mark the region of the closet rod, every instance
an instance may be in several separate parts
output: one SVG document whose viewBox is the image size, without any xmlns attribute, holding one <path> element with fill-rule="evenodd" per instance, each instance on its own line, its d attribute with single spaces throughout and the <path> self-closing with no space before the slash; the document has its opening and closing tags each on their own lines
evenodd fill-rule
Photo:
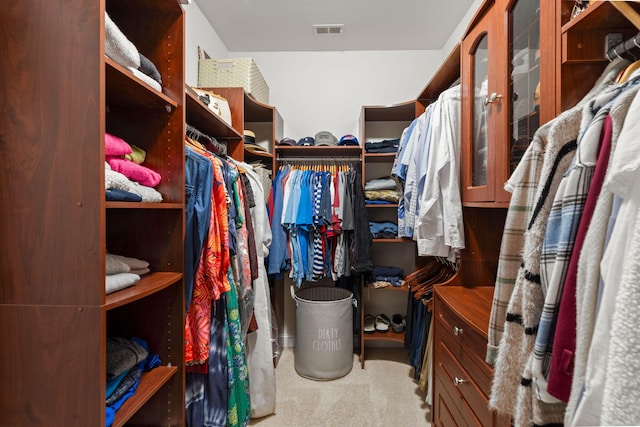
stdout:
<svg viewBox="0 0 640 427">
<path fill-rule="evenodd" d="M 623 42 L 622 42 L 611 48 L 605 53 L 606 60 L 612 61 L 617 58 L 623 58 L 623 55 L 630 54 L 633 58 L 631 59 L 636 60 L 635 56 L 630 53 L 633 49 L 640 49 L 640 32 L 637 35 Z"/>
<path fill-rule="evenodd" d="M 361 157 L 357 156 L 334 156 L 330 157 L 324 156 L 317 156 L 295 157 L 282 157 L 278 156 L 277 159 L 278 161 L 287 162 L 324 162 L 328 163 L 335 162 L 360 162 L 362 161 Z"/>
</svg>

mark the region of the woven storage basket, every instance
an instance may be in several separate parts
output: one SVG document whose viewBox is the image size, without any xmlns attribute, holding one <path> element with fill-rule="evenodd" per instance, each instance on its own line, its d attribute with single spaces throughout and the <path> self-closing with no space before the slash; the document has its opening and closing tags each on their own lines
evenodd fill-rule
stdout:
<svg viewBox="0 0 640 427">
<path fill-rule="evenodd" d="M 261 103 L 268 104 L 269 100 L 269 89 L 261 73 L 252 58 L 230 58 L 226 59 L 199 59 L 198 87 L 243 87 L 248 94 Z"/>
</svg>

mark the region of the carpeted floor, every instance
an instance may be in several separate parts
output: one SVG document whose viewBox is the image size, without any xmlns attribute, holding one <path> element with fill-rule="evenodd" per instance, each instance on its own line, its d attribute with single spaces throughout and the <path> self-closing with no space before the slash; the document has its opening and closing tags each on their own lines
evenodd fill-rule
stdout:
<svg viewBox="0 0 640 427">
<path fill-rule="evenodd" d="M 347 426 L 351 427 L 392 426 L 430 426 L 430 407 L 424 402 L 425 397 L 413 375 L 413 369 L 408 362 L 408 353 L 407 349 L 389 348 L 367 348 L 365 368 L 361 369 L 359 355 L 354 355 L 352 371 L 344 377 L 328 381 L 317 381 L 304 378 L 297 374 L 294 367 L 294 348 L 284 348 L 276 372 L 277 389 L 276 396 L 276 414 L 261 418 L 251 420 L 250 425 L 264 427 L 286 427 L 290 426 L 321 427 Z"/>
</svg>

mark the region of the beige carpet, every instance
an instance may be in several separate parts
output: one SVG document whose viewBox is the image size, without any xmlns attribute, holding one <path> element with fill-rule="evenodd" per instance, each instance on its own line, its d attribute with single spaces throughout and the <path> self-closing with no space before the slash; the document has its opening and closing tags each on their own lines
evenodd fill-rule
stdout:
<svg viewBox="0 0 640 427">
<path fill-rule="evenodd" d="M 430 407 L 424 401 L 424 394 L 419 388 L 418 382 L 413 379 L 413 368 L 409 365 L 407 349 L 393 348 L 367 348 L 365 368 L 361 369 L 359 355 L 354 355 L 352 371 L 343 378 L 327 381 L 317 381 L 301 377 L 295 372 L 293 348 L 284 348 L 276 372 L 277 389 L 276 396 L 276 414 L 261 418 L 251 420 L 250 425 L 263 427 L 336 426 L 362 427 L 377 426 L 430 426 Z"/>
</svg>

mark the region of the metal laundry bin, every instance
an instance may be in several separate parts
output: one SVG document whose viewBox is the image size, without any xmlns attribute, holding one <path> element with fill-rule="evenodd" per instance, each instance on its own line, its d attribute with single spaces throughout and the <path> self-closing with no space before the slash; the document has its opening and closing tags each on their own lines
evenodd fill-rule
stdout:
<svg viewBox="0 0 640 427">
<path fill-rule="evenodd" d="M 303 377 L 318 380 L 328 380 L 340 378 L 346 375 L 351 371 L 353 364 L 353 307 L 357 304 L 353 297 L 353 293 L 343 288 L 329 287 L 313 287 L 300 290 L 296 293 L 291 286 L 291 293 L 296 305 L 296 336 L 294 354 L 294 364 L 296 372 Z"/>
</svg>

